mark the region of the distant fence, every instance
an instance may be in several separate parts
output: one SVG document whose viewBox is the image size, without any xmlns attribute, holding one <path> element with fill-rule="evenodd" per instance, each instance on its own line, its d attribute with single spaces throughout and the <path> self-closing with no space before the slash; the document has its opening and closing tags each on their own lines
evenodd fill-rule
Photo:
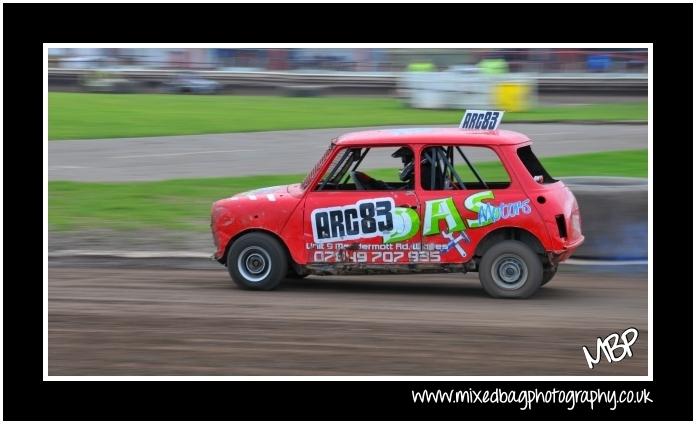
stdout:
<svg viewBox="0 0 696 424">
<path fill-rule="evenodd" d="M 283 89 L 295 86 L 308 86 L 319 87 L 328 93 L 339 92 L 351 92 L 369 94 L 382 93 L 399 94 L 399 90 L 404 88 L 400 82 L 403 73 L 379 72 L 370 73 L 360 72 L 331 72 L 307 73 L 299 71 L 287 72 L 257 71 L 202 71 L 185 71 L 220 83 L 226 90 L 243 89 Z M 648 81 L 646 74 L 621 74 L 589 73 L 569 74 L 560 73 L 556 74 L 535 74 L 537 91 L 541 94 L 555 93 L 562 94 L 586 94 L 647 95 Z M 157 88 L 181 72 L 176 70 L 134 69 L 100 69 L 114 77 L 132 80 L 144 89 L 149 88 Z M 68 86 L 79 87 L 83 78 L 92 74 L 96 70 L 82 69 L 48 68 L 49 89 Z M 511 72 L 507 75 L 514 78 L 515 74 Z"/>
</svg>

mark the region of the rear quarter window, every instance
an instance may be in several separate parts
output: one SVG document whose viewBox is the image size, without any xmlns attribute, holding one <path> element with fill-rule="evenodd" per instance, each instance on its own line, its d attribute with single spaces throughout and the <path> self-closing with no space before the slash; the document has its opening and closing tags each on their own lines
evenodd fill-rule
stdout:
<svg viewBox="0 0 696 424">
<path fill-rule="evenodd" d="M 558 180 L 553 179 L 543 166 L 532 150 L 531 146 L 527 145 L 518 149 L 517 152 L 519 158 L 529 173 L 536 182 L 542 184 L 549 184 L 557 182 Z"/>
</svg>

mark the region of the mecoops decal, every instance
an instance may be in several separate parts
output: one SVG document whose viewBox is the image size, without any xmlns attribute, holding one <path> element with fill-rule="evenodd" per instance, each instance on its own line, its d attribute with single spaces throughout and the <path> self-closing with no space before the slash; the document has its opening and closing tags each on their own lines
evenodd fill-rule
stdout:
<svg viewBox="0 0 696 424">
<path fill-rule="evenodd" d="M 501 203 L 498 205 L 494 205 L 487 203 L 483 203 L 483 200 L 494 199 L 493 191 L 484 191 L 472 195 L 466 198 L 464 205 L 467 209 L 478 214 L 477 219 L 467 219 L 467 223 L 470 228 L 480 228 L 494 223 L 500 220 L 515 217 L 521 214 L 531 214 L 530 200 L 526 199 L 509 203 Z"/>
</svg>

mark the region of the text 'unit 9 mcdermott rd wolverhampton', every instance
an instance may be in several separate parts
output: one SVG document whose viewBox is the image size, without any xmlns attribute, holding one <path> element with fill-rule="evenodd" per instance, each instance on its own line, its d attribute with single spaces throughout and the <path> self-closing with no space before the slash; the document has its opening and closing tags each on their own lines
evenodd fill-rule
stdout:
<svg viewBox="0 0 696 424">
<path fill-rule="evenodd" d="M 302 183 L 272 187 L 242 193 L 213 203 L 211 227 L 216 248 L 215 259 L 226 266 L 232 278 L 241 288 L 271 290 L 285 278 L 301 278 L 308 275 L 333 275 L 389 273 L 478 272 L 481 284 L 488 294 L 495 297 L 522 298 L 530 296 L 552 279 L 560 262 L 566 260 L 583 241 L 577 202 L 570 190 L 561 182 L 551 177 L 531 150 L 531 141 L 523 134 L 497 129 L 503 112 L 467 111 L 459 128 L 417 128 L 369 131 L 349 133 L 335 139 Z M 360 169 L 370 169 L 371 176 Z"/>
</svg>

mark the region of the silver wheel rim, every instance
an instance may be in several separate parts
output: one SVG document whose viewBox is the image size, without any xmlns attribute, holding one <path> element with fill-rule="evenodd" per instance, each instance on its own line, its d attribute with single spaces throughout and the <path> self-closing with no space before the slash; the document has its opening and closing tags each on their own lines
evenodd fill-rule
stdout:
<svg viewBox="0 0 696 424">
<path fill-rule="evenodd" d="M 508 253 L 500 256 L 493 262 L 491 272 L 492 277 L 497 286 L 505 290 L 515 290 L 521 287 L 526 283 L 528 275 L 528 269 L 526 264 L 520 256 Z"/>
<path fill-rule="evenodd" d="M 264 249 L 258 246 L 251 246 L 244 249 L 239 255 L 237 263 L 238 270 L 245 279 L 252 282 L 259 282 L 266 278 L 270 273 L 272 265 L 269 253 Z"/>
</svg>

